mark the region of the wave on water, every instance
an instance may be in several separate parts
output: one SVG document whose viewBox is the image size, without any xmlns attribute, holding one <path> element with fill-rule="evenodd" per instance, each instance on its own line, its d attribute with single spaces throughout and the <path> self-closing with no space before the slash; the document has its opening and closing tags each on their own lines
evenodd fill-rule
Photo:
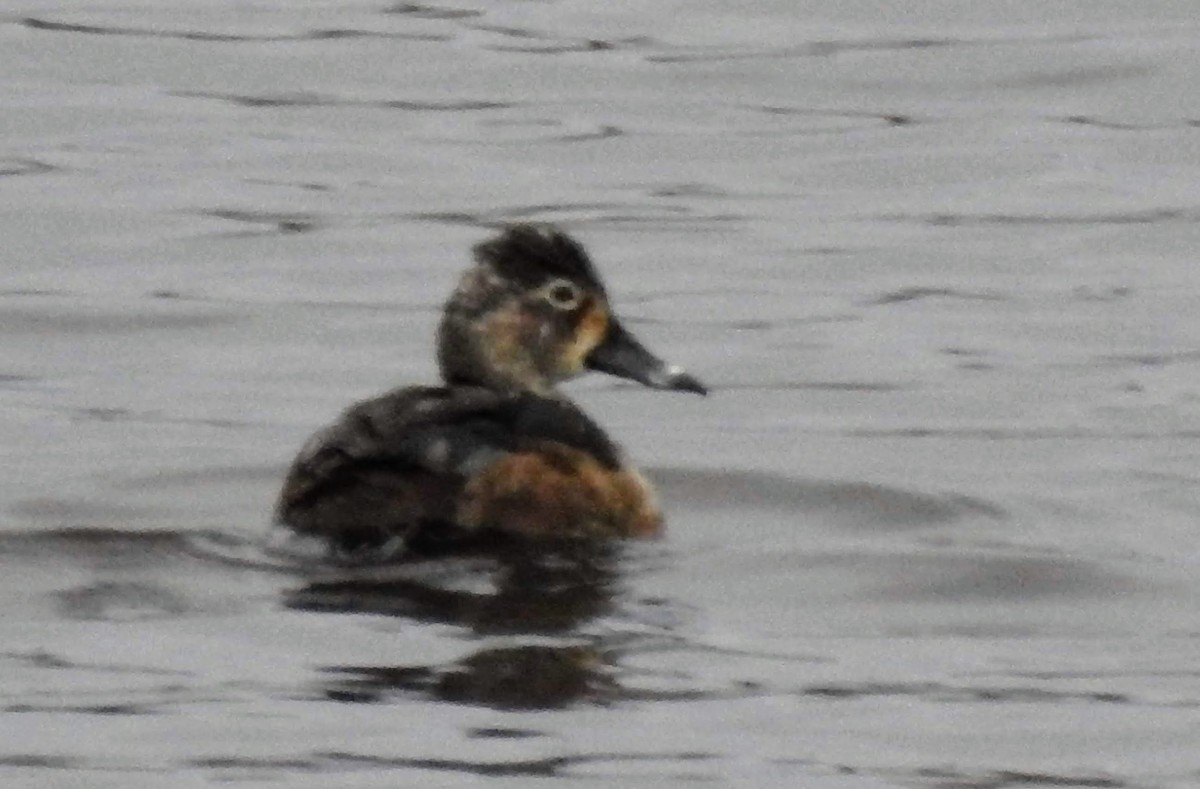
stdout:
<svg viewBox="0 0 1200 789">
<path fill-rule="evenodd" d="M 904 527 L 927 527 L 974 517 L 1000 521 L 1006 517 L 1005 511 L 994 503 L 970 496 L 952 493 L 943 494 L 912 491 L 867 482 L 794 478 L 766 472 L 660 467 L 649 470 L 649 476 L 667 493 L 697 511 L 730 510 L 760 513 L 789 512 L 799 516 L 821 513 L 823 518 L 843 526 L 855 524 L 884 531 Z"/>
<path fill-rule="evenodd" d="M 59 171 L 59 167 L 35 159 L 23 158 L 0 158 L 0 177 L 39 175 Z"/>
<path fill-rule="evenodd" d="M 22 26 L 34 30 L 49 32 L 128 37 L 167 39 L 208 42 L 268 42 L 313 41 L 354 38 L 382 38 L 427 41 L 445 41 L 445 35 L 375 31 L 362 29 L 330 28 L 281 33 L 218 32 L 209 30 L 181 29 L 170 30 L 112 25 L 88 24 L 55 20 L 38 17 L 24 17 L 16 21 Z"/>
</svg>

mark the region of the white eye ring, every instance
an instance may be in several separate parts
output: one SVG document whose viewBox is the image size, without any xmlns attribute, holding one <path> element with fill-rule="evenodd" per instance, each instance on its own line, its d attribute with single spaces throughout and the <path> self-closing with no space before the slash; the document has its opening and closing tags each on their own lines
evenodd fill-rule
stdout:
<svg viewBox="0 0 1200 789">
<path fill-rule="evenodd" d="M 566 279 L 559 278 L 552 281 L 541 289 L 542 298 L 555 309 L 566 311 L 574 309 L 580 304 L 582 297 L 582 291 L 577 285 Z"/>
</svg>

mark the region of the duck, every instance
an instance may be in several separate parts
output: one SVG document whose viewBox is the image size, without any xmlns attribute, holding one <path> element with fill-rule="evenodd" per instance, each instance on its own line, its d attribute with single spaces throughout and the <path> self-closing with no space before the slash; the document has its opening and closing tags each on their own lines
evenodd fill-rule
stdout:
<svg viewBox="0 0 1200 789">
<path fill-rule="evenodd" d="M 655 390 L 708 394 L 699 379 L 652 354 L 615 315 L 608 292 L 583 244 L 555 225 L 513 224 L 473 247 L 474 264 L 465 271 L 444 307 L 435 341 L 441 384 L 400 387 L 354 404 L 306 442 L 285 474 L 273 521 L 293 534 L 318 538 L 336 551 L 444 549 L 486 532 L 523 539 L 634 538 L 657 536 L 663 529 L 663 516 L 652 487 L 605 432 L 559 386 L 589 370 L 631 380 Z"/>
</svg>

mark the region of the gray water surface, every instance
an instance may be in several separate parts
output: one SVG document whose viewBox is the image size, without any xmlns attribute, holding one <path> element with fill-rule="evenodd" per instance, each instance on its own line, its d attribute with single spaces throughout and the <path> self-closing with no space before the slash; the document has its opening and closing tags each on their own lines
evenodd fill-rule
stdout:
<svg viewBox="0 0 1200 789">
<path fill-rule="evenodd" d="M 1200 274 L 1200 25 L 1192 2 L 629 2 L 98 2 L 6 4 L 0 10 L 0 505 L 0 781 L 5 786 L 689 786 L 990 789 L 1054 786 L 1154 789 L 1200 785 Z M 357 398 L 435 377 L 431 344 L 439 308 L 476 242 L 504 221 L 557 221 L 587 243 L 625 320 L 654 348 L 713 386 L 707 399 L 653 393 L 597 376 L 569 389 L 661 488 L 669 535 L 594 556 L 479 558 L 359 570 L 294 565 L 261 550 L 284 467 L 309 433 Z"/>
</svg>

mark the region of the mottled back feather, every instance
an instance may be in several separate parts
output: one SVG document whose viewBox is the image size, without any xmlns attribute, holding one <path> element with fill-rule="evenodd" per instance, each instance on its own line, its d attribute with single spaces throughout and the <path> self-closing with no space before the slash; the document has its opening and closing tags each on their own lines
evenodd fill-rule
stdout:
<svg viewBox="0 0 1200 789">
<path fill-rule="evenodd" d="M 404 535 L 424 526 L 451 524 L 457 495 L 470 478 L 506 454 L 537 446 L 541 442 L 554 442 L 589 453 L 606 468 L 618 468 L 619 452 L 600 428 L 571 403 L 524 393 L 505 393 L 477 387 L 407 387 L 359 403 L 347 410 L 338 421 L 314 435 L 302 450 L 287 475 L 277 509 L 277 518 L 301 532 L 341 535 L 343 542 L 377 542 L 388 536 Z"/>
</svg>

